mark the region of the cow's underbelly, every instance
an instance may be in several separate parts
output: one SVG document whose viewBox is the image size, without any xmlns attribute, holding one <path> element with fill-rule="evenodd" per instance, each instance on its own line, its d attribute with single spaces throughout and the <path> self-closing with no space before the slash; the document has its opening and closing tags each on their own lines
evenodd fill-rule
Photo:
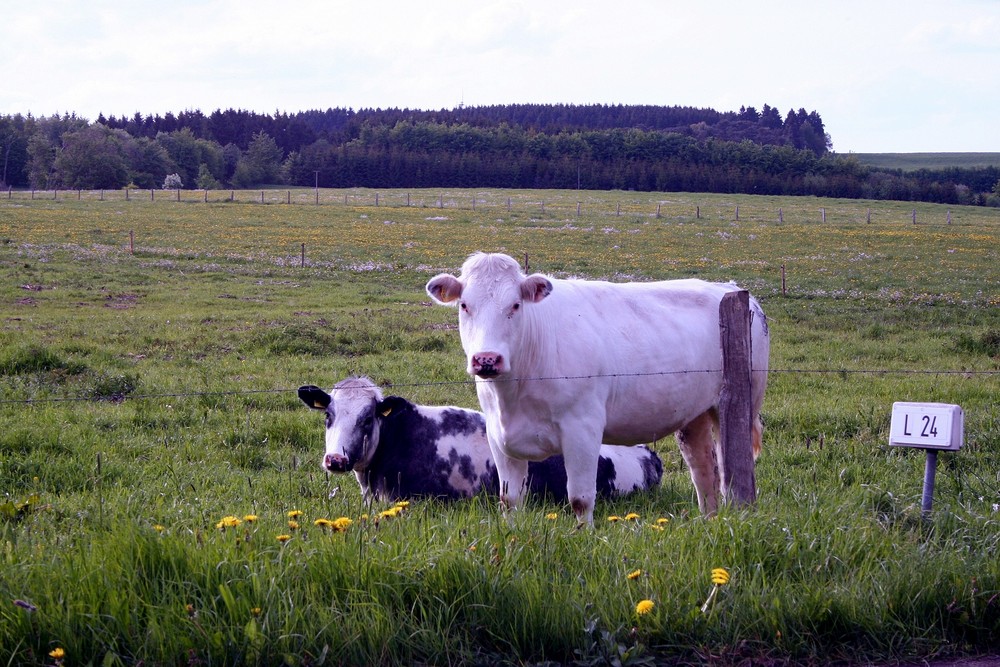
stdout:
<svg viewBox="0 0 1000 667">
<path fill-rule="evenodd" d="M 620 392 L 608 401 L 603 443 L 629 445 L 651 442 L 673 434 L 710 408 L 717 407 L 722 383 L 717 375 L 701 373 L 698 378 L 688 377 L 682 380 L 667 377 L 665 382 L 651 382 L 640 391 Z"/>
</svg>

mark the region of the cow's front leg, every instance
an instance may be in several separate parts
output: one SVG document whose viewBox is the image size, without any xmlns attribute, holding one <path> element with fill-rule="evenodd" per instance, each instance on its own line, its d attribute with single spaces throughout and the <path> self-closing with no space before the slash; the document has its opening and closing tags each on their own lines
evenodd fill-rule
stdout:
<svg viewBox="0 0 1000 667">
<path fill-rule="evenodd" d="M 505 509 L 514 509 L 520 505 L 526 491 L 528 464 L 527 460 L 519 460 L 507 456 L 488 438 L 498 474 L 500 491 L 500 500 Z"/>
<path fill-rule="evenodd" d="M 567 494 L 572 508 L 580 525 L 593 525 L 593 515 L 595 504 L 600 444 L 600 434 L 584 439 L 575 439 L 573 443 L 564 443 L 563 453 L 567 479 Z"/>
</svg>

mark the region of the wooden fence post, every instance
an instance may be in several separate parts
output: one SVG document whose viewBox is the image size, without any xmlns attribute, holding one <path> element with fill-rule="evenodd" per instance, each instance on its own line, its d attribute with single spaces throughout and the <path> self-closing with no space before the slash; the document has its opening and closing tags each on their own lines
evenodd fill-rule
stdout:
<svg viewBox="0 0 1000 667">
<path fill-rule="evenodd" d="M 722 454 L 720 483 L 723 501 L 739 505 L 754 504 L 756 497 L 756 489 L 752 443 L 751 370 L 751 351 L 749 293 L 744 290 L 728 292 L 722 299 L 719 310 L 723 363 L 723 384 L 719 402 L 720 436 Z"/>
</svg>

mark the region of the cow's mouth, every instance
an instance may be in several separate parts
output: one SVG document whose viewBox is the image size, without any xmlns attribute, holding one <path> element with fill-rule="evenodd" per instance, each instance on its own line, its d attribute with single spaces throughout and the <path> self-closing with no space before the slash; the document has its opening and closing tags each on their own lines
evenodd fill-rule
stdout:
<svg viewBox="0 0 1000 667">
<path fill-rule="evenodd" d="M 500 372 L 496 368 L 492 367 L 484 367 L 479 370 L 475 373 L 476 376 L 485 379 L 491 379 L 496 377 L 500 375 Z"/>
<path fill-rule="evenodd" d="M 324 458 L 323 465 L 324 469 L 330 472 L 337 472 L 341 473 L 350 470 L 350 462 L 346 457 L 339 455 L 326 455 Z"/>
</svg>

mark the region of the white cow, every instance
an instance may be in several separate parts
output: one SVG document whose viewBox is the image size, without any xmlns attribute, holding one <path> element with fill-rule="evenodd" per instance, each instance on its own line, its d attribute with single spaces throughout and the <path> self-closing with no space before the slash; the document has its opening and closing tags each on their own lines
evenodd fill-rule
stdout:
<svg viewBox="0 0 1000 667">
<path fill-rule="evenodd" d="M 524 276 L 517 262 L 507 255 L 475 253 L 464 263 L 459 277 L 441 273 L 427 282 L 426 291 L 437 303 L 458 306 L 460 336 L 467 359 L 467 371 L 476 378 L 477 393 L 487 421 L 487 436 L 499 473 L 502 499 L 510 508 L 518 505 L 528 462 L 564 454 L 568 496 L 579 521 L 592 524 L 600 443 L 627 445 L 651 441 L 676 432 L 682 455 L 689 468 L 701 511 L 709 517 L 717 511 L 721 482 L 716 434 L 723 367 L 718 309 L 723 295 L 739 288 L 732 284 L 711 283 L 693 279 L 624 284 L 549 277 L 539 274 Z M 755 458 L 761 448 L 762 425 L 759 418 L 767 377 L 769 346 L 767 321 L 758 303 L 752 298 L 752 440 Z"/>
</svg>

